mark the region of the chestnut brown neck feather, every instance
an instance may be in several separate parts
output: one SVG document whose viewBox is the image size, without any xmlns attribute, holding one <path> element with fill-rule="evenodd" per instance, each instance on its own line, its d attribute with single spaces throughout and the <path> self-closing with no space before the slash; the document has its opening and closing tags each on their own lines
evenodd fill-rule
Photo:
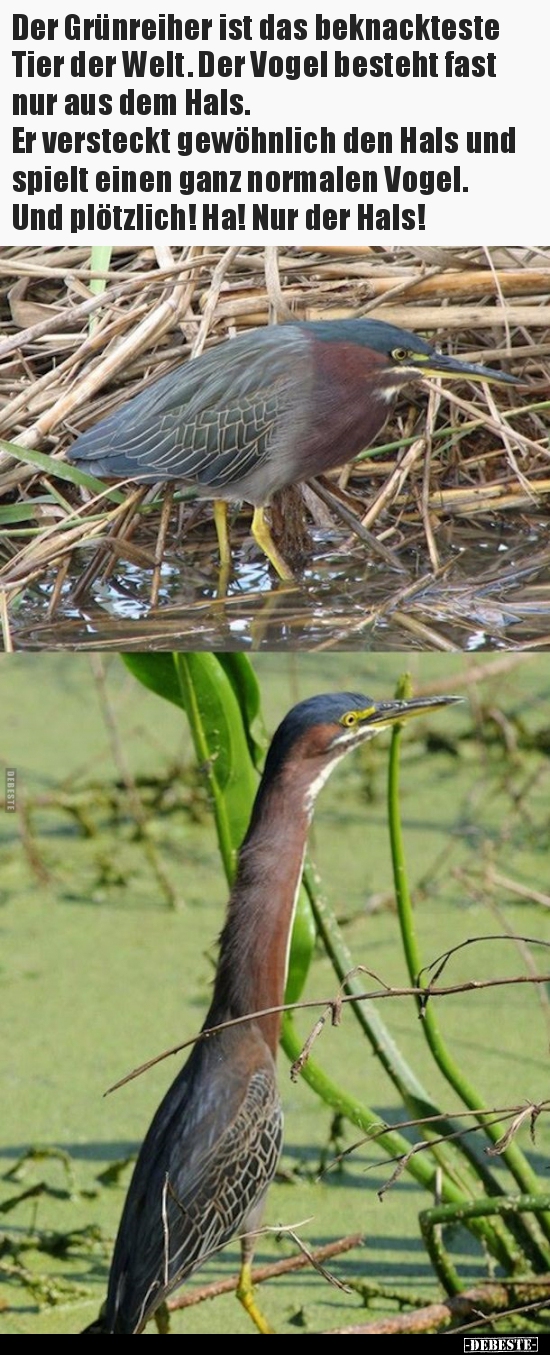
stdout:
<svg viewBox="0 0 550 1355">
<path fill-rule="evenodd" d="M 283 1003 L 289 938 L 301 875 L 312 806 L 310 787 L 334 759 L 318 758 L 284 764 L 275 782 L 266 789 L 261 788 L 255 804 L 252 823 L 240 853 L 236 878 L 230 897 L 226 922 L 221 936 L 219 960 L 212 1002 L 206 1025 L 211 1024 Z M 277 1049 L 281 1017 L 275 1014 L 260 1019 L 258 1023 L 274 1057 Z"/>
<path fill-rule="evenodd" d="M 386 383 L 400 385 L 399 371 L 386 375 L 383 357 L 354 343 L 344 341 L 330 345 L 313 339 L 315 355 L 314 381 L 311 396 L 312 419 L 309 426 L 303 432 L 300 443 L 301 479 L 318 474 L 351 459 L 371 443 L 386 423 L 393 397 L 386 398 Z"/>
</svg>

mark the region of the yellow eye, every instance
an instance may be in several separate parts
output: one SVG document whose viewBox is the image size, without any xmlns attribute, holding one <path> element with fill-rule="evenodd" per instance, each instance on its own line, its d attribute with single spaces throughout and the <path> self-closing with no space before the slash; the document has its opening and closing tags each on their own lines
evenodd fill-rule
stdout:
<svg viewBox="0 0 550 1355">
<path fill-rule="evenodd" d="M 402 362 L 411 356 L 410 350 L 403 348 L 395 348 L 391 353 L 392 359 L 398 362 Z"/>
<path fill-rule="evenodd" d="M 350 728 L 354 726 L 357 722 L 357 713 L 350 711 L 341 717 L 340 723 L 344 726 Z"/>
</svg>

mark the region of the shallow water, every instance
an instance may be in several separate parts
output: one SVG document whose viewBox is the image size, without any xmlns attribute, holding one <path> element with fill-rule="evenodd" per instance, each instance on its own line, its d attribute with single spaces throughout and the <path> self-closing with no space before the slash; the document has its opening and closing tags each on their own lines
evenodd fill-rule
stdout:
<svg viewBox="0 0 550 1355">
<path fill-rule="evenodd" d="M 162 568 L 157 606 L 150 607 L 152 573 L 122 560 L 108 578 L 98 578 L 78 601 L 73 597 L 81 575 L 75 569 L 66 582 L 53 619 L 49 614 L 54 578 L 47 577 L 16 600 L 10 621 L 13 648 L 27 650 L 154 649 L 273 650 L 453 650 L 474 651 L 529 647 L 550 648 L 550 555 L 547 518 L 516 515 L 487 521 L 483 531 L 465 522 L 456 523 L 439 538 L 440 570 L 434 572 L 423 539 L 399 553 L 400 570 L 370 556 L 364 546 L 341 535 L 312 532 L 310 558 L 294 584 L 282 584 L 263 561 L 254 558 L 248 541 L 234 551 L 234 572 L 225 596 L 218 595 L 218 570 L 213 542 L 207 538 L 192 556 L 177 547 L 168 552 Z"/>
</svg>

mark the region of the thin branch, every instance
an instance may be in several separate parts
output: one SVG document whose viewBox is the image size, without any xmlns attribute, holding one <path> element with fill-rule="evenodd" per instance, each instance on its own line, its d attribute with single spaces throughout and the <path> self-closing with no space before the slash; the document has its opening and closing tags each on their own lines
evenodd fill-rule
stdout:
<svg viewBox="0 0 550 1355">
<path fill-rule="evenodd" d="M 472 991 L 524 984 L 550 984 L 550 974 L 523 975 L 506 978 L 482 980 L 468 980 L 462 983 L 437 988 L 418 986 L 392 987 L 355 994 L 322 999 L 308 1000 L 268 1007 L 212 1026 L 187 1040 L 169 1048 L 140 1065 L 108 1088 L 103 1095 L 109 1095 L 166 1059 L 175 1055 L 203 1040 L 210 1039 L 222 1030 L 254 1021 L 267 1016 L 290 1011 L 313 1009 L 320 1007 L 334 1008 L 340 1003 L 379 1000 L 389 998 L 407 998 L 414 997 L 424 1001 L 428 998 L 449 996 Z M 549 945 L 550 943 L 536 942 Z"/>
<path fill-rule="evenodd" d="M 324 1262 L 351 1250 L 362 1246 L 364 1239 L 362 1233 L 355 1233 L 311 1252 L 307 1251 L 300 1242 L 301 1254 L 261 1267 L 256 1268 L 252 1277 L 254 1285 L 291 1273 L 304 1269 L 311 1265 L 321 1268 Z M 239 1276 L 216 1282 L 188 1292 L 168 1302 L 169 1311 L 179 1311 L 220 1295 L 235 1292 L 239 1282 Z M 290 1236 L 295 1236 L 291 1230 Z"/>
</svg>

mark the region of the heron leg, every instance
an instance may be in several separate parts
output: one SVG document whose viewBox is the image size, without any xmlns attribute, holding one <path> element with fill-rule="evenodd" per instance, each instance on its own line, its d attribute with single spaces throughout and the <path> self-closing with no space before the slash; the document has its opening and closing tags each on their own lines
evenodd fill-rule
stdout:
<svg viewBox="0 0 550 1355">
<path fill-rule="evenodd" d="M 252 533 L 257 543 L 272 565 L 281 579 L 287 581 L 292 581 L 294 576 L 275 545 L 262 507 L 255 507 L 252 525 Z"/>
<path fill-rule="evenodd" d="M 227 505 L 224 500 L 214 500 L 214 517 L 219 549 L 221 567 L 229 569 L 231 565 L 231 552 L 228 525 L 228 514 Z"/>
<path fill-rule="evenodd" d="M 241 1269 L 236 1293 L 238 1298 L 260 1333 L 265 1334 L 274 1334 L 273 1330 L 268 1323 L 256 1302 L 252 1282 L 252 1260 L 254 1240 L 249 1237 L 241 1239 Z"/>
<path fill-rule="evenodd" d="M 218 589 L 218 595 L 223 598 L 227 592 L 232 563 L 228 524 L 228 514 L 227 503 L 223 500 L 215 500 L 213 510 L 220 557 L 220 567 Z"/>
<path fill-rule="evenodd" d="M 166 1302 L 163 1302 L 155 1312 L 154 1315 L 154 1319 L 158 1334 L 170 1334 L 170 1313 Z"/>
</svg>

